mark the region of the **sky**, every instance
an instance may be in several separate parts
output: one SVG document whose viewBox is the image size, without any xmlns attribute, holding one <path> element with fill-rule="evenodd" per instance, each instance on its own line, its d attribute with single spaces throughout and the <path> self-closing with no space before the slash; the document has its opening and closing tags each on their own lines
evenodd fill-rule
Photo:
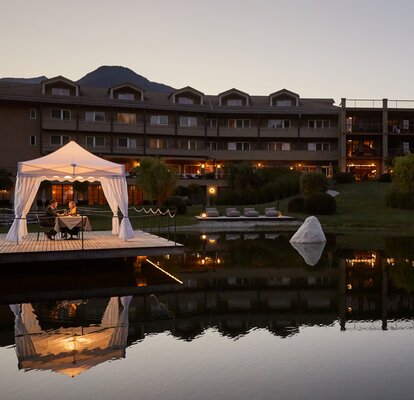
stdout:
<svg viewBox="0 0 414 400">
<path fill-rule="evenodd" d="M 101 65 L 123 65 L 153 81 L 179 88 L 189 85 L 207 94 L 216 94 L 234 87 L 253 95 L 266 95 L 283 88 L 296 92 L 302 97 L 334 98 L 338 104 L 342 97 L 372 99 L 414 99 L 414 53 L 412 43 L 414 36 L 414 0 L 385 1 L 381 0 L 236 0 L 40 0 L 0 0 L 1 19 L 0 28 L 0 77 L 64 76 L 75 81 Z"/>
</svg>

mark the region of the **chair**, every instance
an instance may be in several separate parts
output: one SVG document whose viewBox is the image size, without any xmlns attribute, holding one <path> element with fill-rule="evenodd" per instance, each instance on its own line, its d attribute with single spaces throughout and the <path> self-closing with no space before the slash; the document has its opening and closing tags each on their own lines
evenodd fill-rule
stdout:
<svg viewBox="0 0 414 400">
<path fill-rule="evenodd" d="M 247 217 L 258 217 L 260 213 L 253 208 L 244 208 L 244 216 Z"/>
<path fill-rule="evenodd" d="M 215 208 L 206 208 L 206 216 L 209 217 L 219 217 L 219 213 L 217 209 Z"/>
<path fill-rule="evenodd" d="M 275 207 L 268 207 L 270 208 L 265 208 L 265 216 L 268 217 L 278 217 L 279 215 L 279 211 L 275 210 Z"/>
<path fill-rule="evenodd" d="M 226 208 L 226 216 L 229 217 L 240 217 L 240 212 L 235 208 Z"/>
<path fill-rule="evenodd" d="M 41 228 L 51 228 L 51 224 L 48 217 L 42 216 L 38 216 L 40 215 L 36 214 L 36 219 L 38 226 L 37 237 L 37 241 L 39 241 L 39 239 Z"/>
</svg>

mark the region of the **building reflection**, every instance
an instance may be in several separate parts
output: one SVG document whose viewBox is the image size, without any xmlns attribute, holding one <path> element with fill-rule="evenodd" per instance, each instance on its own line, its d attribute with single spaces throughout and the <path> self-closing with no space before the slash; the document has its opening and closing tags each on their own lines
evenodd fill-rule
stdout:
<svg viewBox="0 0 414 400">
<path fill-rule="evenodd" d="M 149 271 L 139 277 L 149 285 L 137 286 L 133 296 L 113 296 L 109 299 L 92 298 L 85 300 L 36 301 L 10 306 L 15 316 L 15 343 L 20 368 L 27 370 L 33 369 L 50 370 L 74 376 L 102 362 L 124 357 L 126 347 L 144 340 L 149 335 L 167 333 L 181 340 L 192 341 L 203 335 L 208 330 L 218 331 L 223 337 L 234 339 L 247 335 L 253 329 L 263 329 L 281 338 L 288 338 L 298 334 L 305 328 L 311 326 L 337 326 L 340 330 L 365 329 L 388 329 L 391 320 L 394 328 L 413 326 L 414 296 L 414 257 L 393 252 L 340 249 L 327 245 L 315 269 L 307 266 L 301 255 L 276 236 L 272 238 L 273 245 L 263 247 L 267 254 L 251 255 L 250 244 L 258 239 L 250 239 L 246 243 L 242 237 L 228 240 L 219 235 L 188 245 L 189 252 L 181 257 L 165 257 L 153 261 L 180 278 L 182 285 L 171 284 L 171 279 L 158 274 L 152 279 Z M 138 258 L 133 264 L 140 274 L 149 266 Z M 0 305 L 0 318 L 4 314 Z"/>
</svg>

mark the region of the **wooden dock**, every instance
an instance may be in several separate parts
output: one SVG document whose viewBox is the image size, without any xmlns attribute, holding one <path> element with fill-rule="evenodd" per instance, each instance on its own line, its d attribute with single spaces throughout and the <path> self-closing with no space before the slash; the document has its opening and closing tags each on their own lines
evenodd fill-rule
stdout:
<svg viewBox="0 0 414 400">
<path fill-rule="evenodd" d="M 167 254 L 178 254 L 182 253 L 184 249 L 183 245 L 149 233 L 141 231 L 135 231 L 135 237 L 126 241 L 121 240 L 109 231 L 93 231 L 84 233 L 83 244 L 81 239 L 73 240 L 50 240 L 42 233 L 37 241 L 37 233 L 29 233 L 27 238 L 19 244 L 12 243 L 6 240 L 6 234 L 0 234 L 0 264 L 23 262 L 69 260 L 125 257 L 162 255 Z"/>
</svg>

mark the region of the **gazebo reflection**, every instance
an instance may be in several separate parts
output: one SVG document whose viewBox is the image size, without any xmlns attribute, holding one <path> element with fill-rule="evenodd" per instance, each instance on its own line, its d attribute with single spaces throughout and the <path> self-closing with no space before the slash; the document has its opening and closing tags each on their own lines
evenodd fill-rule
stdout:
<svg viewBox="0 0 414 400">
<path fill-rule="evenodd" d="M 125 358 L 125 350 L 127 345 L 128 329 L 128 308 L 133 296 L 111 297 L 99 325 L 62 328 L 46 331 L 42 330 L 35 315 L 33 307 L 30 303 L 9 305 L 15 316 L 15 343 L 19 369 L 30 370 L 48 370 L 69 376 L 74 377 L 89 369 L 106 361 Z"/>
</svg>

